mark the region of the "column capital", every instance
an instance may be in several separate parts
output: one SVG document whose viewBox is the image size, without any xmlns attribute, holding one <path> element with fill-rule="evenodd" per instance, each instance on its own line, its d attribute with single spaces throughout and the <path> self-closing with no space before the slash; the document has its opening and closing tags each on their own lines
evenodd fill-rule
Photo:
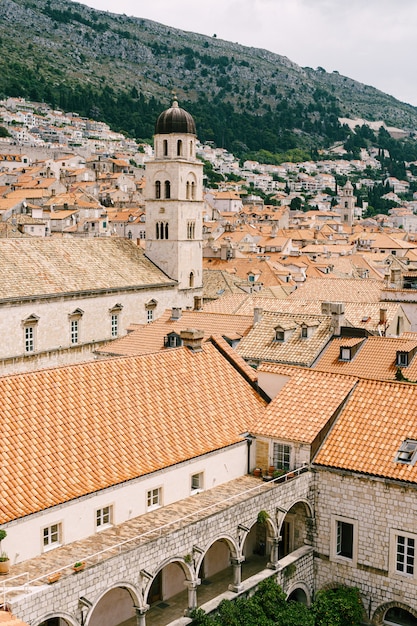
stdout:
<svg viewBox="0 0 417 626">
<path fill-rule="evenodd" d="M 198 586 L 201 585 L 201 580 L 199 577 L 198 579 L 192 580 L 186 580 L 184 581 L 184 585 L 189 589 L 197 589 Z"/>
</svg>

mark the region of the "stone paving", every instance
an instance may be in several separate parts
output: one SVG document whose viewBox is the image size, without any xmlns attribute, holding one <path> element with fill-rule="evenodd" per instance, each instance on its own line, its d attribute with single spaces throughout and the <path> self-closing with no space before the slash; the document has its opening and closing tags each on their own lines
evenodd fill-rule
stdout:
<svg viewBox="0 0 417 626">
<path fill-rule="evenodd" d="M 22 592 L 21 585 L 27 583 L 31 586 L 45 584 L 49 574 L 58 570 L 62 572 L 62 576 L 74 575 L 72 565 L 77 561 L 86 561 L 86 566 L 103 561 L 123 551 L 128 551 L 138 545 L 142 544 L 215 513 L 224 510 L 229 506 L 249 499 L 259 492 L 264 492 L 279 488 L 275 483 L 262 482 L 259 478 L 247 475 L 219 486 L 143 515 L 81 540 L 50 551 L 20 564 L 11 566 L 9 574 L 0 578 L 0 594 L 4 587 L 9 588 L 8 597 Z M 119 545 L 125 541 L 129 542 L 123 546 Z M 11 592 L 10 587 L 17 590 Z M 104 554 L 97 554 L 104 550 Z"/>
</svg>

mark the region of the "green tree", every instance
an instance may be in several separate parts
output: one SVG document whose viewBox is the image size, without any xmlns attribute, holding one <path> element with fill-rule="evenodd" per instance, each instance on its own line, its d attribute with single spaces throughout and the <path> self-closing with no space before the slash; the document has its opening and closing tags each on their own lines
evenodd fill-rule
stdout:
<svg viewBox="0 0 417 626">
<path fill-rule="evenodd" d="M 360 596 L 359 590 L 354 587 L 341 586 L 336 588 L 328 590 L 322 590 L 317 593 L 313 607 L 313 611 L 315 618 L 315 626 L 360 626 L 364 615 L 364 608 Z"/>
</svg>

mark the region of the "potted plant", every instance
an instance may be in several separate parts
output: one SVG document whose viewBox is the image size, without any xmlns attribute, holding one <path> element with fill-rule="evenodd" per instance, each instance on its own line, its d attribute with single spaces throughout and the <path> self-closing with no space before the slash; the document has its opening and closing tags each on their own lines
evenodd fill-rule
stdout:
<svg viewBox="0 0 417 626">
<path fill-rule="evenodd" d="M 78 561 L 74 563 L 73 568 L 74 572 L 76 572 L 76 573 L 81 571 L 85 568 L 85 564 L 86 565 L 84 561 Z"/>
<path fill-rule="evenodd" d="M 48 584 L 52 584 L 56 582 L 60 579 L 61 576 L 61 572 L 59 571 L 57 572 L 55 572 L 49 575 L 47 579 Z"/>
<path fill-rule="evenodd" d="M 0 529 L 0 574 L 7 574 L 9 573 L 10 565 L 9 558 L 6 552 L 2 551 L 1 548 L 1 543 L 3 539 L 7 536 L 7 532 L 3 529 Z"/>
</svg>

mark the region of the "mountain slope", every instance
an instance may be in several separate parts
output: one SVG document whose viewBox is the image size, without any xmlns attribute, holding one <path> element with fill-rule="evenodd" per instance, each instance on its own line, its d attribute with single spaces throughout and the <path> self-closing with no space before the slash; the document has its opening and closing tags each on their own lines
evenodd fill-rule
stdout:
<svg viewBox="0 0 417 626">
<path fill-rule="evenodd" d="M 147 20 L 101 12 L 68 0 L 0 0 L 0 96 L 19 95 L 50 102 L 54 106 L 105 120 L 113 126 L 137 137 L 152 137 L 155 115 L 168 105 L 174 91 L 181 102 L 196 118 L 199 137 L 229 148 L 243 146 L 253 150 L 263 148 L 276 152 L 297 146 L 306 147 L 320 146 L 346 137 L 346 129 L 341 129 L 337 117 L 360 117 L 371 120 L 383 119 L 388 125 L 409 129 L 417 129 L 417 108 L 400 102 L 385 94 L 334 72 L 328 73 L 321 69 L 301 68 L 287 58 L 270 52 L 175 29 Z"/>
</svg>

